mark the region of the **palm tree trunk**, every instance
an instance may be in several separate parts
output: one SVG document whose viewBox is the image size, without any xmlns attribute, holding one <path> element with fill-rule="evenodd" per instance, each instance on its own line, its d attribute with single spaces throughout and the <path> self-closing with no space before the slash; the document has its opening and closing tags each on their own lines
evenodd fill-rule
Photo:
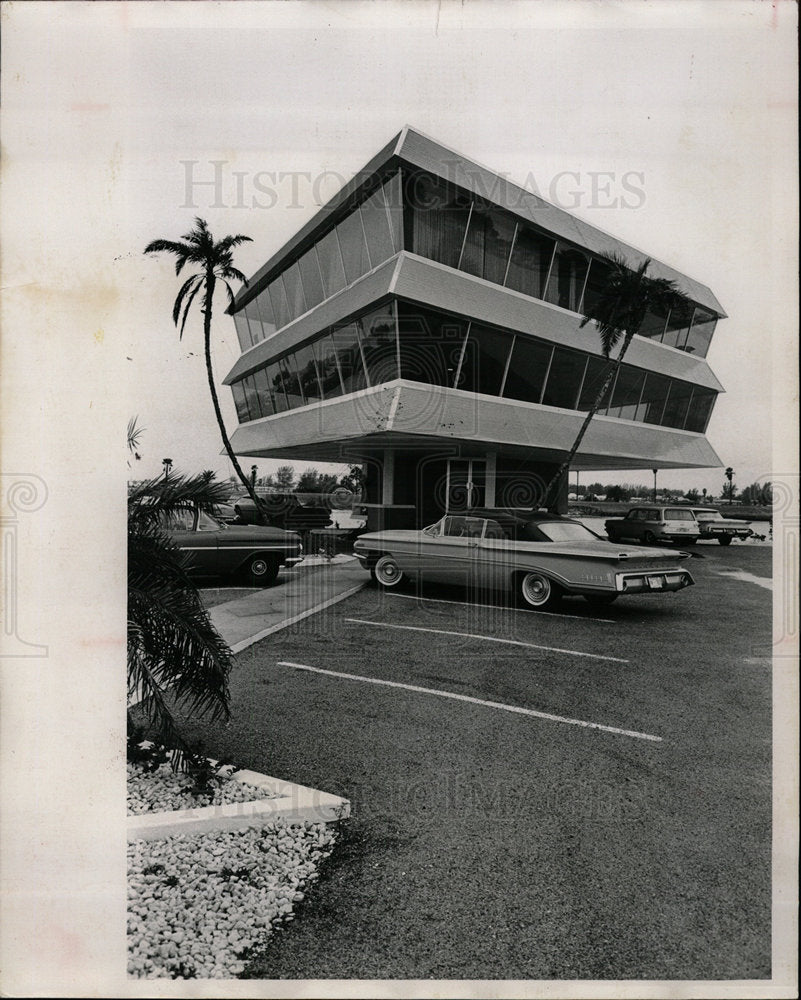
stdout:
<svg viewBox="0 0 801 1000">
<path fill-rule="evenodd" d="M 220 407 L 213 376 L 210 344 L 212 309 L 212 300 L 216 279 L 212 270 L 208 269 L 206 275 L 205 301 L 203 310 L 204 316 L 204 348 L 208 382 L 217 421 L 225 450 L 239 478 L 255 505 L 257 513 L 261 511 L 261 507 L 253 485 L 242 469 L 234 452 L 228 437 Z"/>
<path fill-rule="evenodd" d="M 549 510 L 555 510 L 557 500 L 556 496 L 549 504 L 548 499 L 564 474 L 569 468 L 580 446 L 592 420 L 602 403 L 612 381 L 621 364 L 633 336 L 627 335 L 624 340 L 617 358 L 609 361 L 608 369 L 603 382 L 583 422 L 569 453 L 547 485 L 543 497 L 543 504 L 548 506 Z"/>
</svg>

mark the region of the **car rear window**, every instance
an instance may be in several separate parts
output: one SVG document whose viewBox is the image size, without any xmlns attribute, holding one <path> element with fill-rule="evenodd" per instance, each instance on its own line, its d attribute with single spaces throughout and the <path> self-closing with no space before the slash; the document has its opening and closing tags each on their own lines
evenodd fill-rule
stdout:
<svg viewBox="0 0 801 1000">
<path fill-rule="evenodd" d="M 694 516 L 691 511 L 679 509 L 672 509 L 664 511 L 665 520 L 692 521 L 695 520 Z"/>
</svg>

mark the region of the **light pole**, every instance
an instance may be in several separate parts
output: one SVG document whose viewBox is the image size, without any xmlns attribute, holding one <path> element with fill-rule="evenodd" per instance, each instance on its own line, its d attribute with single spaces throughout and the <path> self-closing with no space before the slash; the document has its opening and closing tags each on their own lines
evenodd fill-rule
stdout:
<svg viewBox="0 0 801 1000">
<path fill-rule="evenodd" d="M 653 502 L 656 503 L 657 501 L 657 476 L 658 470 L 656 468 L 652 470 L 654 478 L 653 493 Z"/>
<path fill-rule="evenodd" d="M 164 479 L 166 480 L 169 476 L 169 475 L 173 462 L 172 458 L 165 458 L 161 461 L 164 467 Z"/>
<path fill-rule="evenodd" d="M 251 484 L 255 492 L 256 481 L 257 475 L 257 465 L 251 465 Z"/>
</svg>

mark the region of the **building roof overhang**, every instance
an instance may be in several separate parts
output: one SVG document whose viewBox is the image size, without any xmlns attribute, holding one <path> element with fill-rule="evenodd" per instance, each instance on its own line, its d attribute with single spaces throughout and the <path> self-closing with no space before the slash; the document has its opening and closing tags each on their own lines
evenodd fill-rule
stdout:
<svg viewBox="0 0 801 1000">
<path fill-rule="evenodd" d="M 256 272 L 235 298 L 234 311 L 238 310 L 259 293 L 284 266 L 300 255 L 332 224 L 339 220 L 364 193 L 375 186 L 402 164 L 428 172 L 464 188 L 561 239 L 599 255 L 620 254 L 635 268 L 650 257 L 637 248 L 574 216 L 565 210 L 430 138 L 408 125 L 374 157 L 279 250 Z M 723 318 L 726 314 L 718 300 L 707 286 L 660 261 L 651 258 L 649 275 L 672 280 L 688 298 Z"/>
</svg>

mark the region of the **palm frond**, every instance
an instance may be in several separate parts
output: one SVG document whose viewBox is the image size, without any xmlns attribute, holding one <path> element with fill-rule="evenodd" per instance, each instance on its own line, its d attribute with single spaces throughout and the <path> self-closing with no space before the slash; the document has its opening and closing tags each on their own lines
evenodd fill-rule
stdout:
<svg viewBox="0 0 801 1000">
<path fill-rule="evenodd" d="M 227 718 L 229 705 L 228 680 L 232 662 L 231 651 L 215 629 L 201 601 L 196 587 L 188 574 L 188 557 L 177 548 L 156 522 L 129 517 L 128 544 L 128 694 L 138 700 L 139 706 L 164 742 L 174 746 L 181 743 L 172 712 L 172 705 L 192 713 Z M 202 478 L 208 487 L 207 477 L 192 477 L 198 481 Z M 133 504 L 134 513 L 142 504 Z"/>
<path fill-rule="evenodd" d="M 127 428 L 127 448 L 129 452 L 134 453 L 139 446 L 139 442 L 144 429 L 137 426 L 138 417 L 134 416 L 129 420 Z"/>
<path fill-rule="evenodd" d="M 195 476 L 172 476 L 168 479 L 156 478 L 140 484 L 133 489 L 128 497 L 128 514 L 129 526 L 164 524 L 172 515 L 196 509 L 213 515 L 219 504 L 227 502 L 231 491 L 228 484 L 210 480 L 202 474 Z"/>
<path fill-rule="evenodd" d="M 152 253 L 167 252 L 172 253 L 180 257 L 188 254 L 192 249 L 185 244 L 167 240 L 157 239 L 148 244 L 144 251 L 147 254 Z"/>
<path fill-rule="evenodd" d="M 182 339 L 183 334 L 189 311 L 193 301 L 199 291 L 203 288 L 205 283 L 203 279 L 201 279 L 192 290 L 187 299 L 185 308 L 179 331 L 179 339 Z"/>
<path fill-rule="evenodd" d="M 215 244 L 215 254 L 219 255 L 226 252 L 230 252 L 233 248 L 245 242 L 252 242 L 252 237 L 240 234 L 235 235 L 230 235 L 224 238 Z"/>
<path fill-rule="evenodd" d="M 177 296 L 174 304 L 172 316 L 174 323 L 177 327 L 184 298 L 189 292 L 194 284 L 203 280 L 200 275 L 192 275 L 182 286 Z"/>
<path fill-rule="evenodd" d="M 225 268 L 219 269 L 219 276 L 224 279 L 229 280 L 236 280 L 241 282 L 244 287 L 249 287 L 249 283 L 245 275 L 238 269 L 228 264 Z"/>
</svg>

